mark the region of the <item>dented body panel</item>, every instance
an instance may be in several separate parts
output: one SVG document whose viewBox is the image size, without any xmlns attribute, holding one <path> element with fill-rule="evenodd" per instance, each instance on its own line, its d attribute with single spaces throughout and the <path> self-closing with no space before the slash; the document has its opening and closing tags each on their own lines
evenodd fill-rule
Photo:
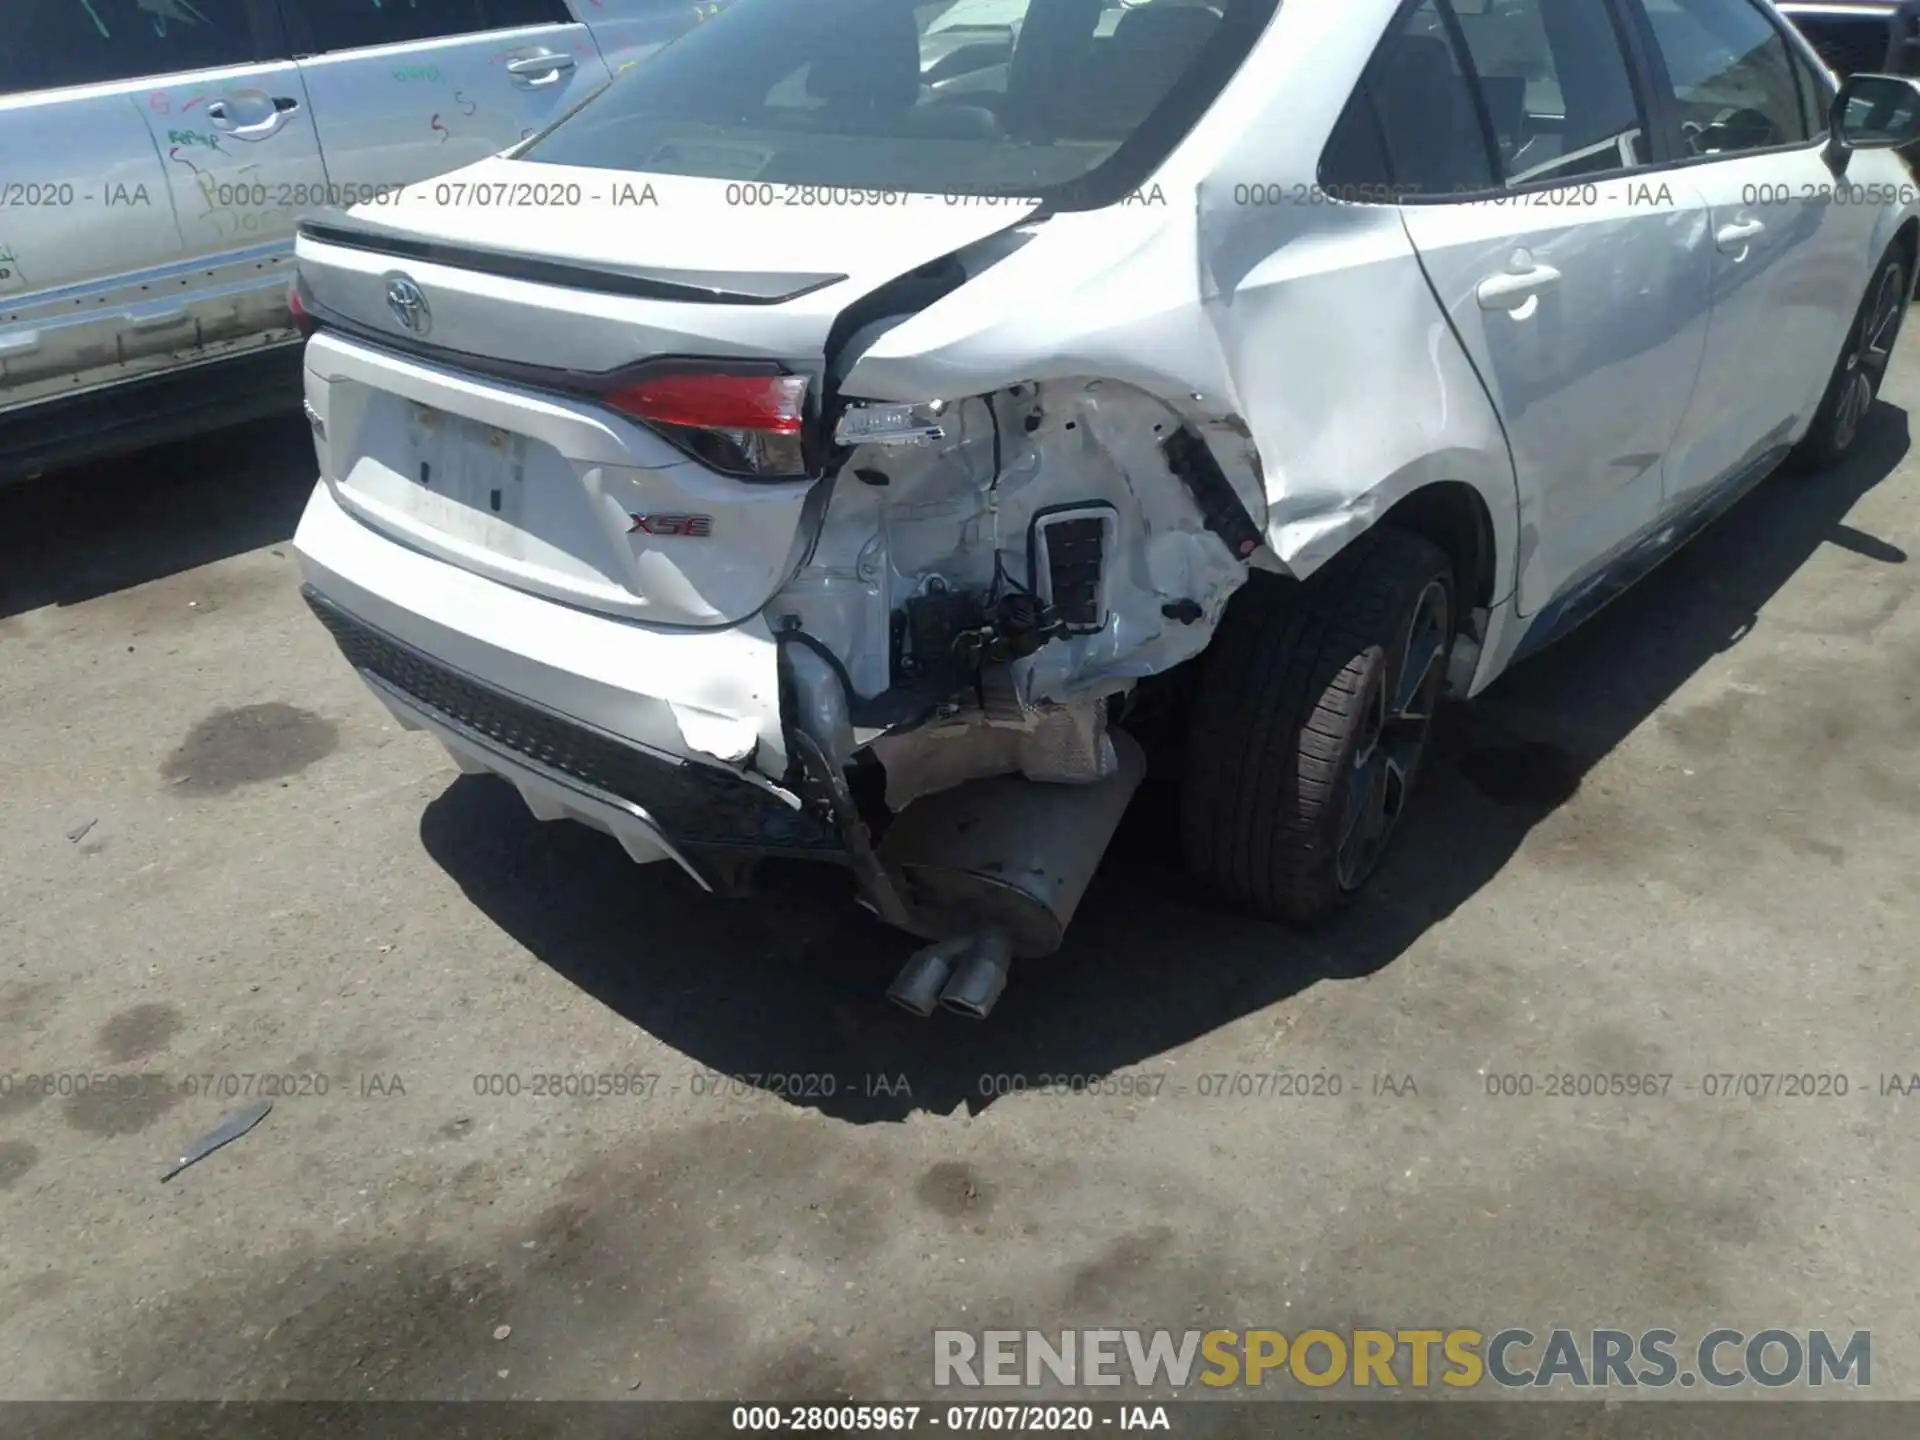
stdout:
<svg viewBox="0 0 1920 1440">
<path fill-rule="evenodd" d="M 1011 957 L 1054 947 L 1144 769 L 1128 706 L 1204 690 L 1222 662 L 1196 667 L 1256 570 L 1286 602 L 1343 554 L 1368 571 L 1374 613 L 1347 669 L 1370 675 L 1342 753 L 1376 755 L 1403 805 L 1420 755 L 1382 740 L 1388 726 L 1425 728 L 1442 687 L 1475 693 L 1618 566 L 1687 532 L 1670 453 L 1711 362 L 1706 207 L 1689 170 L 1661 202 L 1596 185 L 1515 220 L 1503 204 L 1402 204 L 1321 193 L 1321 160 L 1387 29 L 1406 9 L 1391 0 L 1153 0 L 1111 8 L 1050 0 L 971 92 L 914 69 L 913 7 L 736 6 L 579 113 L 586 119 L 447 179 L 452 192 L 562 183 L 582 196 L 566 209 L 464 210 L 426 197 L 305 228 L 298 243 L 309 411 L 322 475 L 295 540 L 315 608 L 395 715 L 438 736 L 464 765 L 508 777 L 536 812 L 600 825 L 638 859 L 673 859 L 710 889 L 730 889 L 757 856 L 792 855 L 844 865 L 883 920 L 937 942 L 896 986 L 901 1004 L 986 1013 Z M 1047 193 L 910 193 L 871 179 L 945 166 L 963 189 L 972 165 Z M 1173 86 L 1122 142 L 1107 108 L 1150 82 Z M 1075 23 L 1114 60 L 1106 91 L 1063 49 Z M 1286 704 L 1312 715 L 1327 682 L 1291 675 L 1250 689 L 1267 726 L 1281 685 L 1323 687 Z M 834 44 L 802 64 L 783 40 L 840 15 Z M 1336 785 L 1344 837 L 1385 808 Z M 1791 443 L 1813 423 L 1806 407 L 1745 440 Z M 1877 247 L 1914 216 L 1909 205 L 1859 223 Z M 1862 155 L 1855 178 L 1890 175 L 1891 156 Z M 744 116 L 698 110 L 710 90 Z M 1077 104 L 1085 128 L 1046 128 Z M 1804 367 L 1810 408 L 1825 360 Z"/>
<path fill-rule="evenodd" d="M 323 327 L 305 362 L 323 477 L 297 543 L 314 589 L 512 695 L 553 698 L 580 719 L 802 799 L 804 754 L 880 764 L 892 809 L 971 780 L 1011 774 L 1050 784 L 1098 783 L 1115 772 L 1109 702 L 1204 653 L 1228 603 L 1254 568 L 1304 578 L 1424 483 L 1471 484 L 1493 518 L 1499 601 L 1510 587 L 1515 484 L 1497 419 L 1434 303 L 1395 210 L 1237 204 L 1251 180 L 1308 182 L 1344 91 L 1315 79 L 1328 52 L 1364 54 L 1389 10 L 1333 27 L 1325 6 L 1285 6 L 1243 68 L 1160 167 L 1120 202 L 1087 211 L 923 195 L 871 208 L 741 209 L 738 184 L 685 175 L 566 170 L 593 199 L 569 213 L 461 211 L 420 194 L 301 234 L 301 286 Z M 711 468 L 578 388 L 648 355 L 764 360 L 806 378 L 817 401 L 819 473 L 787 482 L 741 481 Z M 441 500 L 429 450 L 454 469 L 506 435 L 513 485 Z M 448 178 L 484 188 L 555 176 L 552 168 L 501 156 Z M 838 417 L 892 407 L 912 416 L 910 436 L 825 435 Z M 417 285 L 431 307 L 430 336 L 396 326 L 386 292 L 396 273 Z M 389 587 L 365 572 L 396 542 L 408 554 Z M 612 671 L 586 637 L 614 636 Z M 1053 588 L 1074 587 L 1069 624 Z"/>
</svg>

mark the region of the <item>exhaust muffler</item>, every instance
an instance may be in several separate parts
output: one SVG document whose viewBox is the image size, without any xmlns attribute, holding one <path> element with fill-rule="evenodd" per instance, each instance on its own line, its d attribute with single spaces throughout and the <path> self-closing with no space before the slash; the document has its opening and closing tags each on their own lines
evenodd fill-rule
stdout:
<svg viewBox="0 0 1920 1440">
<path fill-rule="evenodd" d="M 1004 988 L 1008 961 L 1049 955 L 1061 946 L 1066 930 L 1145 771 L 1145 756 L 1133 738 L 1116 730 L 1110 735 L 1120 763 L 1114 774 L 1086 784 L 1041 783 L 1010 775 L 977 780 L 917 800 L 896 818 L 879 846 L 879 856 L 891 873 L 900 877 L 913 899 L 909 930 L 937 943 L 915 955 L 890 991 L 903 1005 L 928 993 L 939 951 L 948 973 L 936 990 L 944 1007 L 961 1014 L 984 1015 Z"/>
</svg>

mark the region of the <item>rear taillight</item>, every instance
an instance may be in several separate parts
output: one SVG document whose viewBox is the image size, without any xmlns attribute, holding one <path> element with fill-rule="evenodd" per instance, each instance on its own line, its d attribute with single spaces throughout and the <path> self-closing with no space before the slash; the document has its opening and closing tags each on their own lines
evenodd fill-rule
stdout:
<svg viewBox="0 0 1920 1440">
<path fill-rule="evenodd" d="M 651 376 L 614 389 L 601 397 L 609 405 L 655 429 L 717 471 L 746 478 L 777 479 L 798 477 L 806 474 L 803 437 L 807 377 L 794 375 L 681 372 Z"/>
<path fill-rule="evenodd" d="M 288 305 L 296 327 L 304 338 L 311 338 L 319 326 L 306 307 L 301 292 L 301 285 L 297 279 L 288 290 Z"/>
</svg>

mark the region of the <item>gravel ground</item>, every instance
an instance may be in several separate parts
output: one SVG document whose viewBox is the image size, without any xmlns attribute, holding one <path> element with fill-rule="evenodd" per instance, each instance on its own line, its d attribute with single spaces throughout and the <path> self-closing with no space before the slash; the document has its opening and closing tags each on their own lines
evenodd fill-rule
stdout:
<svg viewBox="0 0 1920 1440">
<path fill-rule="evenodd" d="M 1059 959 L 1028 968 L 986 1027 L 896 1016 L 879 995 L 908 946 L 850 908 L 838 875 L 782 870 L 757 906 L 700 897 L 667 866 L 636 868 L 597 834 L 535 822 L 497 782 L 461 778 L 434 744 L 391 724 L 301 605 L 289 539 L 313 471 L 298 417 L 0 494 L 0 1398 L 920 1396 L 929 1390 L 934 1327 L 1430 1325 L 1872 1329 L 1875 1394 L 1920 1398 L 1915 1102 L 1882 1093 L 1884 1075 L 1920 1071 L 1912 937 L 1920 914 L 1919 475 L 1907 439 L 1920 373 L 1910 346 L 1855 462 L 1822 480 L 1774 479 L 1637 592 L 1449 722 L 1418 808 L 1371 905 L 1310 937 L 1213 913 L 1183 891 L 1163 796 L 1138 801 Z M 161 1169 L 269 1075 L 292 1077 L 261 1127 L 165 1186 Z M 1846 1095 L 1727 1100 L 1710 1074 L 1843 1076 Z M 1665 1096 L 1548 1098 L 1545 1075 L 1671 1074 Z M 533 1094 L 546 1074 L 655 1077 L 595 1098 Z M 1489 1078 L 1526 1074 L 1535 1094 L 1489 1097 Z M 1084 1094 L 1044 1088 L 1058 1076 L 1098 1078 Z M 1295 1096 L 1274 1075 L 1322 1077 Z"/>
</svg>

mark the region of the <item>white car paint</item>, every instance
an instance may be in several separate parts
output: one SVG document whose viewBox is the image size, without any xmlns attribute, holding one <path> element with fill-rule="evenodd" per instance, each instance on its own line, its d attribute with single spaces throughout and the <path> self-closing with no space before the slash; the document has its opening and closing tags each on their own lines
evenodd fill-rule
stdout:
<svg viewBox="0 0 1920 1440">
<path fill-rule="evenodd" d="M 1098 500 L 1113 508 L 1118 545 L 1106 583 L 1113 618 L 1098 635 L 1060 638 L 1011 668 L 1021 706 L 1079 707 L 1198 654 L 1250 565 L 1307 579 L 1400 501 L 1435 484 L 1466 488 L 1484 509 L 1493 565 L 1456 657 L 1455 688 L 1475 692 L 1501 673 L 1548 613 L 1598 582 L 1611 562 L 1676 530 L 1667 520 L 1803 437 L 1875 262 L 1916 208 L 1909 174 L 1890 152 L 1853 153 L 1845 184 L 1887 187 L 1881 204 L 1778 209 L 1744 246 L 1727 237 L 1753 218 L 1750 185 L 1834 182 L 1821 146 L 1663 165 L 1538 203 L 1248 203 L 1248 186 L 1307 197 L 1333 126 L 1397 7 L 1389 0 L 1285 0 L 1239 71 L 1142 186 L 1107 209 L 1050 212 L 934 196 L 792 208 L 741 205 L 760 161 L 741 153 L 741 181 L 604 173 L 499 157 L 448 178 L 453 185 L 578 181 L 583 200 L 564 215 L 478 212 L 418 198 L 370 215 L 362 235 L 303 234 L 300 267 L 318 307 L 346 323 L 309 346 L 307 380 L 323 474 L 295 544 L 320 595 L 488 685 L 763 785 L 780 785 L 785 764 L 770 626 L 796 622 L 830 651 L 863 701 L 888 690 L 891 619 L 905 596 L 933 584 L 983 591 L 1041 507 Z M 945 432 L 932 446 L 861 445 L 838 464 L 833 484 L 763 485 L 706 472 L 641 426 L 585 399 L 462 369 L 459 354 L 409 359 L 380 287 L 398 270 L 432 299 L 434 344 L 472 356 L 591 373 L 658 354 L 778 359 L 852 402 L 915 407 Z M 546 499 L 516 516 L 475 523 L 407 481 L 418 446 L 399 421 L 409 403 L 520 438 Z M 1236 554 L 1171 469 L 1158 441 L 1185 426 L 1203 439 L 1260 538 Z M 595 293 L 547 275 L 484 273 L 464 257 L 480 251 L 716 291 L 704 300 Z M 894 278 L 933 262 L 960 267 L 959 288 L 834 335 L 833 322 Z M 638 504 L 711 516 L 712 540 L 631 540 L 617 520 Z M 384 254 L 380 231 L 432 241 L 427 255 Z M 655 214 L 608 198 L 621 185 L 654 187 Z M 499 754 L 486 763 L 541 794 L 542 778 Z"/>
</svg>

